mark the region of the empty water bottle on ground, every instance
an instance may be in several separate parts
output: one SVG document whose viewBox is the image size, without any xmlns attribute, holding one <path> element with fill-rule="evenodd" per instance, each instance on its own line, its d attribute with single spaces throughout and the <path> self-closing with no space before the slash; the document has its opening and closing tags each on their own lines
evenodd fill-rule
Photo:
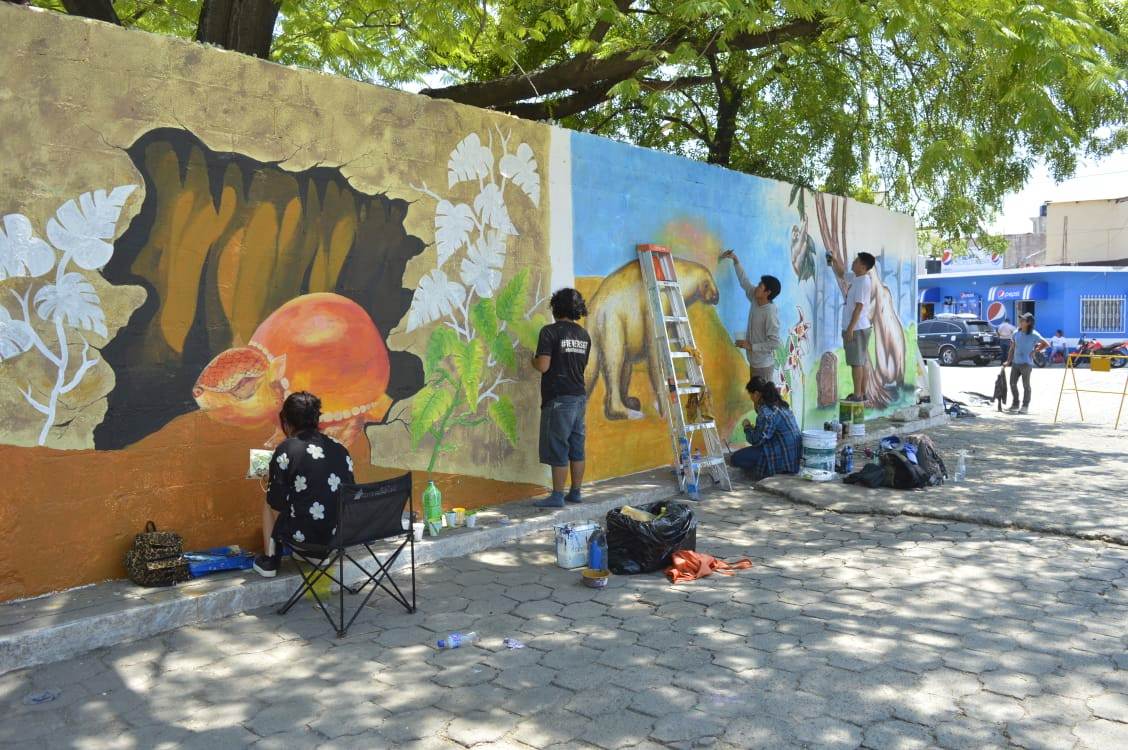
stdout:
<svg viewBox="0 0 1128 750">
<path fill-rule="evenodd" d="M 966 451 L 958 451 L 957 464 L 952 479 L 953 482 L 962 482 L 966 480 L 967 471 L 966 468 Z"/>
<path fill-rule="evenodd" d="M 474 630 L 464 633 L 455 632 L 448 635 L 444 638 L 437 641 L 437 647 L 440 649 L 455 649 L 465 645 L 469 645 L 478 639 L 478 635 Z"/>
</svg>

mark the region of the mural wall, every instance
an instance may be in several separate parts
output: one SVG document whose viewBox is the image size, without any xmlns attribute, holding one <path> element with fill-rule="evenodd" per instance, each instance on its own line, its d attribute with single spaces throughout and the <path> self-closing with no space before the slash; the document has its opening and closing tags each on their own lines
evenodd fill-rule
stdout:
<svg viewBox="0 0 1128 750">
<path fill-rule="evenodd" d="M 754 419 L 744 388 L 749 372 L 745 353 L 733 344 L 744 336 L 751 301 L 739 283 L 732 261 L 719 259 L 724 249 L 732 248 L 755 284 L 762 274 L 779 278 L 783 291 L 774 301 L 780 312 L 782 342 L 775 354 L 778 384 L 806 427 L 818 427 L 837 416 L 837 401 L 852 391 L 841 342 L 844 281 L 838 273 L 861 250 L 878 256 L 872 274 L 874 325 L 865 398 L 871 417 L 915 401 L 915 360 L 915 311 L 913 299 L 915 240 L 912 218 L 874 207 L 582 134 L 572 134 L 571 145 L 575 273 L 578 286 L 589 298 L 598 371 L 589 373 L 588 439 L 600 447 L 589 449 L 591 467 L 597 476 L 615 476 L 663 459 L 669 450 L 662 413 L 664 388 L 642 323 L 645 300 L 634 254 L 637 243 L 668 245 L 678 259 L 677 268 L 721 427 L 734 446 L 742 441 L 738 424 L 746 417 Z M 825 261 L 828 251 L 835 259 L 833 266 Z"/>
<path fill-rule="evenodd" d="M 785 282 L 779 304 L 787 335 L 776 356 L 788 394 L 807 419 L 820 421 L 848 380 L 837 341 L 840 283 L 822 257 L 865 249 L 880 255 L 874 304 L 882 313 L 867 396 L 875 412 L 897 405 L 911 387 L 912 223 L 907 217 L 587 136 L 157 37 L 9 5 L 0 5 L 7 44 L 0 59 L 7 100 L 35 105 L 4 108 L 0 157 L 8 167 L 0 192 L 0 454 L 9 476 L 0 511 L 10 544 L 0 545 L 0 600 L 123 575 L 121 555 L 147 520 L 183 533 L 189 546 L 257 543 L 261 487 L 245 477 L 248 449 L 276 443 L 278 410 L 287 393 L 310 389 L 324 400 L 323 429 L 350 448 L 362 480 L 413 469 L 418 489 L 434 477 L 450 501 L 470 508 L 536 494 L 548 475 L 537 461 L 538 377 L 528 364 L 553 289 L 574 283 L 590 301 L 589 464 L 596 479 L 649 468 L 668 460 L 660 385 L 646 330 L 634 245 L 655 241 L 673 247 L 719 416 L 730 433 L 746 411 L 747 362 L 731 342 L 741 336 L 749 302 L 720 251 L 733 247 L 752 274 L 773 273 Z"/>
</svg>

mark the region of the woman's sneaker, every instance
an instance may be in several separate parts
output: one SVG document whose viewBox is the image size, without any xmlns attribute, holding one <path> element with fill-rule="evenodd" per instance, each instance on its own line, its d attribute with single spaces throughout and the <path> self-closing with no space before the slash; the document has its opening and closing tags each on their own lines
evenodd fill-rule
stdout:
<svg viewBox="0 0 1128 750">
<path fill-rule="evenodd" d="M 260 554 L 255 557 L 253 568 L 260 576 L 267 578 L 271 578 L 276 577 L 280 562 L 280 555 L 270 556 L 264 554 Z"/>
</svg>

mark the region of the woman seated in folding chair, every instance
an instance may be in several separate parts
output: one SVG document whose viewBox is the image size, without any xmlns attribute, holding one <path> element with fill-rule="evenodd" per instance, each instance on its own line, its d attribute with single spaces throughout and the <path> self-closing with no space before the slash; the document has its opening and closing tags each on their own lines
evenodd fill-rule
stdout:
<svg viewBox="0 0 1128 750">
<path fill-rule="evenodd" d="M 302 391 L 287 396 L 279 416 L 282 429 L 287 437 L 275 450 L 270 464 L 268 489 L 263 508 L 263 533 L 265 553 L 256 557 L 253 569 L 264 577 L 275 577 L 279 566 L 282 546 L 291 540 L 313 544 L 328 544 L 336 529 L 337 495 L 340 486 L 354 483 L 353 464 L 347 448 L 318 430 L 322 404 L 315 395 Z"/>
<path fill-rule="evenodd" d="M 757 414 L 755 427 L 746 418 L 742 426 L 750 446 L 731 453 L 730 462 L 732 466 L 742 469 L 747 477 L 755 481 L 780 473 L 794 474 L 799 472 L 802 443 L 802 435 L 795 417 L 786 401 L 782 399 L 775 384 L 756 375 L 746 386 Z"/>
</svg>

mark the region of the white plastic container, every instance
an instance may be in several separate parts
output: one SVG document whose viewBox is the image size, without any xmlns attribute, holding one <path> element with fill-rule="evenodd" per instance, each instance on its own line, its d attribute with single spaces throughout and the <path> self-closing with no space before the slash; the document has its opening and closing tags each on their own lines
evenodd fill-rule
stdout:
<svg viewBox="0 0 1128 750">
<path fill-rule="evenodd" d="M 566 569 L 572 569 L 586 567 L 588 563 L 588 540 L 597 527 L 595 523 L 585 522 L 576 524 L 563 524 L 554 526 L 557 566 Z"/>
<path fill-rule="evenodd" d="M 815 430 L 807 430 L 802 432 L 802 445 L 803 449 L 802 462 L 806 468 L 834 472 L 835 466 L 835 455 L 838 441 L 837 436 L 833 431 Z"/>
</svg>

